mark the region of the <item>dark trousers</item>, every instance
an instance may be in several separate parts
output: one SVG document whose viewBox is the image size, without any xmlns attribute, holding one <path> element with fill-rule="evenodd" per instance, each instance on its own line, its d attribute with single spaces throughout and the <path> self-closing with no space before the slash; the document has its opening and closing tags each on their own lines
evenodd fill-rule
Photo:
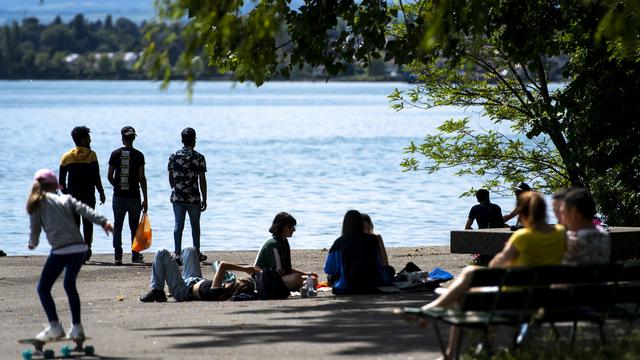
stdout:
<svg viewBox="0 0 640 360">
<path fill-rule="evenodd" d="M 74 217 L 77 224 L 79 228 L 82 221 L 82 228 L 84 241 L 88 246 L 90 250 L 93 238 L 93 223 L 89 220 L 82 218 L 78 215 L 74 213 Z M 95 199 L 90 199 L 76 198 L 80 201 L 92 208 L 95 209 Z"/>
<path fill-rule="evenodd" d="M 55 303 L 51 294 L 51 290 L 56 280 L 65 269 L 63 285 L 68 297 L 70 310 L 71 310 L 73 324 L 81 324 L 81 311 L 80 300 L 76 286 L 76 279 L 85 258 L 85 252 L 64 255 L 50 254 L 43 268 L 41 276 L 37 286 L 37 291 L 49 322 L 58 321 Z"/>
</svg>

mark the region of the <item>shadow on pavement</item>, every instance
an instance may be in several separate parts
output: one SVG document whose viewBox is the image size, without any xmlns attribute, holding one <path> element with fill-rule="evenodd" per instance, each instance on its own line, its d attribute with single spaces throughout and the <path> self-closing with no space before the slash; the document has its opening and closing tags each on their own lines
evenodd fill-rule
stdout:
<svg viewBox="0 0 640 360">
<path fill-rule="evenodd" d="M 334 355 L 378 355 L 388 353 L 398 354 L 417 351 L 440 352 L 434 330 L 430 327 L 425 331 L 416 324 L 408 323 L 390 311 L 393 307 L 419 306 L 429 301 L 435 296 L 431 292 L 421 294 L 407 294 L 356 296 L 340 297 L 338 301 L 324 302 L 310 300 L 302 306 L 271 306 L 267 304 L 260 308 L 239 310 L 227 314 L 259 314 L 263 320 L 257 324 L 246 324 L 216 326 L 182 327 L 167 327 L 136 329 L 140 331 L 157 331 L 161 333 L 152 336 L 189 340 L 173 346 L 178 349 L 228 347 L 239 347 L 250 344 L 281 343 L 298 342 L 305 343 L 332 344 L 353 343 L 353 345 L 334 351 Z"/>
</svg>

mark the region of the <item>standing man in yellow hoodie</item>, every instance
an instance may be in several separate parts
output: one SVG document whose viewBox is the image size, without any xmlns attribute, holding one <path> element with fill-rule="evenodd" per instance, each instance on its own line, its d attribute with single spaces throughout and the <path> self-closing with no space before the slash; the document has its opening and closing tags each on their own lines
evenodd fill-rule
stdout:
<svg viewBox="0 0 640 360">
<path fill-rule="evenodd" d="M 76 146 L 64 154 L 61 159 L 59 174 L 59 184 L 61 185 L 63 193 L 68 194 L 91 207 L 95 208 L 96 201 L 95 196 L 95 190 L 98 190 L 100 198 L 100 205 L 104 204 L 106 198 L 100 177 L 99 166 L 96 153 L 90 149 L 91 138 L 90 135 L 90 129 L 85 126 L 78 126 L 72 130 L 71 135 Z M 84 240 L 88 247 L 86 255 L 85 262 L 90 259 L 92 253 L 91 248 L 93 237 L 93 223 L 83 218 L 82 223 Z M 81 220 L 80 216 L 75 215 L 77 225 L 80 226 Z"/>
</svg>

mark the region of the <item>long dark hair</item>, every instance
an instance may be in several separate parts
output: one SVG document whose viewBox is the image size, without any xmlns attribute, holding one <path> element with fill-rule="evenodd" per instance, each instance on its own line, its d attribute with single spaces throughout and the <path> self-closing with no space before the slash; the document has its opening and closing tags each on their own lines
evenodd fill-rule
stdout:
<svg viewBox="0 0 640 360">
<path fill-rule="evenodd" d="M 343 220 L 342 233 L 343 236 L 354 234 L 363 233 L 364 221 L 362 214 L 356 210 L 350 210 L 346 212 Z"/>
<path fill-rule="evenodd" d="M 273 234 L 274 239 L 279 242 L 283 245 L 283 254 L 280 254 L 283 271 L 287 274 L 291 271 L 292 267 L 291 263 L 290 246 L 287 239 L 283 235 L 283 233 L 285 226 L 295 227 L 297 223 L 296 219 L 288 213 L 284 212 L 279 212 L 275 217 L 269 230 L 270 233 Z"/>
</svg>

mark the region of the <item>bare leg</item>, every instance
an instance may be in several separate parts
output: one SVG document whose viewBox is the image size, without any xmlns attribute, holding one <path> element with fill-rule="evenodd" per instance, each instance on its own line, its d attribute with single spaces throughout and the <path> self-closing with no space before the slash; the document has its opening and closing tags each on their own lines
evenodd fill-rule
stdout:
<svg viewBox="0 0 640 360">
<path fill-rule="evenodd" d="M 428 309 L 436 307 L 450 307 L 460 300 L 462 296 L 469 288 L 471 282 L 473 271 L 480 267 L 476 266 L 466 266 L 456 280 L 448 287 L 448 291 L 430 303 L 423 306 L 422 309 Z"/>
<path fill-rule="evenodd" d="M 286 286 L 291 290 L 297 291 L 302 287 L 303 283 L 302 275 L 297 273 L 293 273 L 286 275 L 282 276 L 282 279 Z"/>
</svg>

